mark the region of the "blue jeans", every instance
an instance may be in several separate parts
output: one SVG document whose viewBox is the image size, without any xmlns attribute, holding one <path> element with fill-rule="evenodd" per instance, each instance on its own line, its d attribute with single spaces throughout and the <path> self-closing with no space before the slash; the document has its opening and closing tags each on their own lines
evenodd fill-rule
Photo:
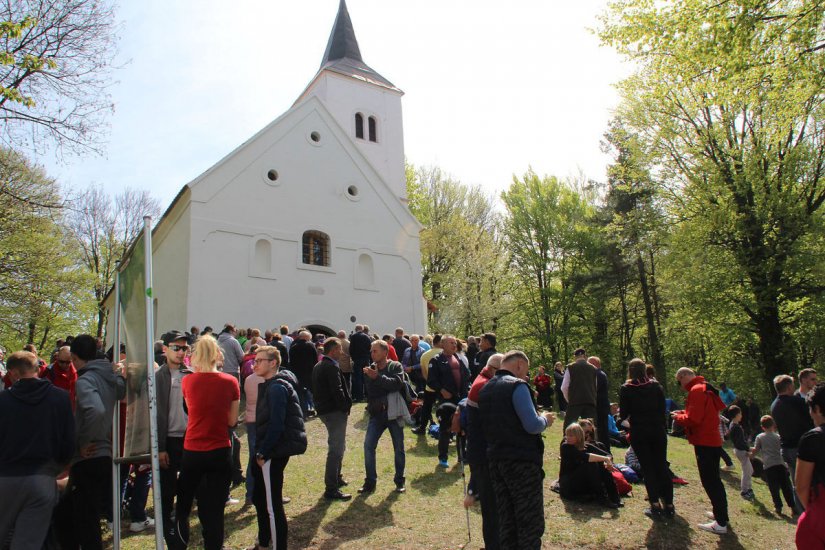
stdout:
<svg viewBox="0 0 825 550">
<path fill-rule="evenodd" d="M 404 472 L 405 466 L 404 434 L 402 425 L 396 420 L 388 421 L 385 413 L 378 416 L 374 416 L 370 418 L 364 443 L 365 466 L 366 472 L 365 485 L 374 486 L 377 480 L 376 461 L 376 450 L 379 439 L 385 430 L 389 429 L 392 440 L 394 451 L 395 474 L 394 481 L 397 487 L 405 484 Z"/>
<path fill-rule="evenodd" d="M 256 429 L 256 424 L 252 422 L 245 423 L 247 435 L 248 449 L 249 455 L 246 473 L 246 493 L 245 497 L 248 501 L 252 499 L 254 492 L 254 482 L 253 469 L 256 465 L 255 461 Z"/>
</svg>

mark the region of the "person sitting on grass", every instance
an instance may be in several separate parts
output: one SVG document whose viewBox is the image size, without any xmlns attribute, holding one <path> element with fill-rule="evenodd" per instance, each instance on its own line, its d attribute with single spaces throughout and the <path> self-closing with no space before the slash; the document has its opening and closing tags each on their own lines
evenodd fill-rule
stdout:
<svg viewBox="0 0 825 550">
<path fill-rule="evenodd" d="M 574 422 L 565 429 L 565 438 L 561 446 L 561 461 L 559 475 L 559 492 L 564 499 L 574 499 L 588 497 L 597 499 L 603 506 L 614 509 L 622 506 L 611 472 L 613 464 L 609 456 L 587 451 L 585 431 L 580 424 Z"/>
<path fill-rule="evenodd" d="M 581 427 L 584 433 L 585 439 L 585 450 L 588 452 L 610 457 L 612 461 L 612 454 L 608 451 L 606 447 L 602 442 L 598 441 L 597 430 L 594 423 L 591 419 L 580 419 L 578 423 Z"/>
<path fill-rule="evenodd" d="M 751 501 L 755 499 L 752 487 L 752 483 L 753 467 L 750 460 L 750 447 L 748 446 L 744 430 L 741 424 L 742 420 L 742 412 L 739 406 L 733 405 L 728 408 L 727 414 L 730 420 L 730 438 L 734 447 L 734 454 L 740 462 L 742 473 L 740 485 L 740 495 L 746 500 Z"/>
</svg>

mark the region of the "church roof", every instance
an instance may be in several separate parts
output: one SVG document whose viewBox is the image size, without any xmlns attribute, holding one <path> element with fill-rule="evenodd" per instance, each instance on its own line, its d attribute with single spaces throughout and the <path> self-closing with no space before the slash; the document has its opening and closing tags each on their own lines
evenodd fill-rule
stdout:
<svg viewBox="0 0 825 550">
<path fill-rule="evenodd" d="M 367 65 L 363 61 L 350 17 L 347 9 L 345 0 L 340 0 L 339 9 L 333 26 L 319 71 L 327 70 L 369 82 L 373 84 L 394 90 L 401 91 L 389 81 Z"/>
</svg>

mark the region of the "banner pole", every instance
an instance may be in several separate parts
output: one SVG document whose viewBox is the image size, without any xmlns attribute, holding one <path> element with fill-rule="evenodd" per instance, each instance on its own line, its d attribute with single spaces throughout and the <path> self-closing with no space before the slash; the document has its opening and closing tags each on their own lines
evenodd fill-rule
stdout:
<svg viewBox="0 0 825 550">
<path fill-rule="evenodd" d="M 150 447 L 152 474 L 152 487 L 155 516 L 155 532 L 156 550 L 164 550 L 164 531 L 159 474 L 159 453 L 158 448 L 156 398 L 154 361 L 154 299 L 152 281 L 152 251 L 151 216 L 144 216 L 145 291 L 146 321 L 147 380 L 149 404 L 150 428 Z"/>
<path fill-rule="evenodd" d="M 113 550 L 119 550 L 121 541 L 121 491 L 120 466 L 117 460 L 112 461 L 112 478 L 113 482 L 112 493 L 113 512 L 112 516 Z M 114 296 L 114 311 L 110 314 L 114 315 L 113 353 L 112 358 L 113 363 L 118 363 L 120 359 L 120 295 L 119 286 L 120 264 L 118 260 L 115 267 Z M 112 450 L 114 459 L 118 459 L 120 452 L 120 402 L 117 402 L 114 408 L 112 435 Z"/>
</svg>

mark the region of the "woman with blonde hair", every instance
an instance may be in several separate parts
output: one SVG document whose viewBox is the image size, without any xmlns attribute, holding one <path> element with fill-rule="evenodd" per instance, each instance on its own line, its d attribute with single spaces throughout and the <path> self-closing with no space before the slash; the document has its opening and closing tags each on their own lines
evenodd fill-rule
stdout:
<svg viewBox="0 0 825 550">
<path fill-rule="evenodd" d="M 195 495 L 198 494 L 198 514 L 204 539 L 203 546 L 208 550 L 221 550 L 224 540 L 224 508 L 231 480 L 232 450 L 228 429 L 237 423 L 239 409 L 240 391 L 237 379 L 231 375 L 220 372 L 217 366 L 222 352 L 214 337 L 205 334 L 196 341 L 191 361 L 192 374 L 182 380 L 182 392 L 188 412 L 188 423 L 186 432 L 179 476 L 175 523 L 173 537 L 175 548 L 186 548 L 189 540 L 189 517 Z"/>
<path fill-rule="evenodd" d="M 565 430 L 565 438 L 561 446 L 561 462 L 559 474 L 559 487 L 561 496 L 566 499 L 575 499 L 581 497 L 595 497 L 603 506 L 616 509 L 622 506 L 611 472 L 613 465 L 610 457 L 587 451 L 585 432 L 579 423 L 573 422 Z"/>
</svg>

